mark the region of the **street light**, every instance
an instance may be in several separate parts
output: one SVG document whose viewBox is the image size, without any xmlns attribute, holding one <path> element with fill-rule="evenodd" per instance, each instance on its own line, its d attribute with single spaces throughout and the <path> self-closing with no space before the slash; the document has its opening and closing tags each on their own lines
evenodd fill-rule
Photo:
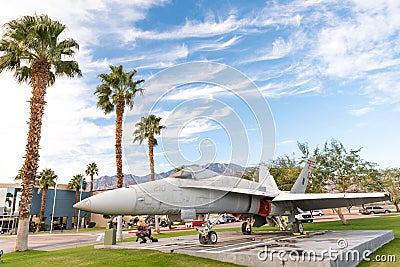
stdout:
<svg viewBox="0 0 400 267">
<path fill-rule="evenodd" d="M 79 226 L 80 214 L 81 210 L 78 210 L 77 224 L 76 228 L 76 232 L 80 231 L 79 230 Z M 80 197 L 79 201 L 83 200 L 82 199 L 82 192 L 83 182 L 83 178 L 81 178 L 80 183 Z"/>
<path fill-rule="evenodd" d="M 52 210 L 51 225 L 50 229 L 50 233 L 52 233 L 54 221 L 52 220 L 54 220 L 55 204 L 56 198 L 57 186 L 58 184 L 56 183 L 54 190 L 53 205 Z"/>
</svg>

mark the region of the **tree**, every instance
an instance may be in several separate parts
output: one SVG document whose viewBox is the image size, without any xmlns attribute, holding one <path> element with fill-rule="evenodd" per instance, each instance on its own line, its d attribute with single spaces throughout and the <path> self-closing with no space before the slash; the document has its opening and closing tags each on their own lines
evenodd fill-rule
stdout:
<svg viewBox="0 0 400 267">
<path fill-rule="evenodd" d="M 384 188 L 390 193 L 391 201 L 395 206 L 397 212 L 400 212 L 399 204 L 400 202 L 400 168 L 388 168 L 384 170 L 383 170 L 381 174 Z"/>
<path fill-rule="evenodd" d="M 310 180 L 314 185 L 317 192 L 338 192 L 342 193 L 351 192 L 364 192 L 381 188 L 381 183 L 378 178 L 378 174 L 375 169 L 376 164 L 363 160 L 359 154 L 362 149 L 346 149 L 340 141 L 333 139 L 330 142 L 326 141 L 322 149 L 316 148 L 314 151 L 314 156 L 316 159 L 316 164 L 313 171 L 310 176 Z M 308 157 L 308 145 L 299 143 L 299 148 L 303 154 L 303 159 Z M 348 224 L 340 208 L 335 209 L 343 224 Z"/>
<path fill-rule="evenodd" d="M 133 142 L 138 142 L 141 144 L 147 139 L 149 151 L 150 171 L 151 181 L 155 181 L 154 162 L 154 158 L 153 149 L 157 144 L 157 140 L 154 135 L 161 135 L 161 130 L 165 128 L 165 126 L 159 124 L 162 118 L 151 114 L 146 117 L 141 117 L 140 121 L 135 125 L 136 129 L 133 134 L 134 138 Z M 159 225 L 159 218 L 156 214 L 155 219 L 155 224 L 156 232 L 160 232 Z"/>
<path fill-rule="evenodd" d="M 85 169 L 85 174 L 90 176 L 91 180 L 90 181 L 90 196 L 92 196 L 93 192 L 93 179 L 94 175 L 98 175 L 98 168 L 96 163 L 94 162 L 92 162 L 88 164 L 86 170 Z"/>
<path fill-rule="evenodd" d="M 45 96 L 47 87 L 53 85 L 56 77 L 61 76 L 73 77 L 78 76 L 82 76 L 77 61 L 65 60 L 69 57 L 73 56 L 75 52 L 80 47 L 74 39 L 58 40 L 66 26 L 56 21 L 51 20 L 48 16 L 25 16 L 9 22 L 4 25 L 4 33 L 0 42 L 0 72 L 6 70 L 14 72 L 14 76 L 19 84 L 25 82 L 30 83 L 32 95 L 30 101 L 30 113 L 29 126 L 24 164 L 24 170 L 22 178 L 22 189 L 19 212 L 19 219 L 17 237 L 15 251 L 24 251 L 28 249 L 28 239 L 30 212 L 32 197 L 39 160 L 39 148 L 41 136 L 42 116 L 43 118 L 45 103 Z"/>
<path fill-rule="evenodd" d="M 40 211 L 39 220 L 40 223 L 43 221 L 45 208 L 46 201 L 48 189 L 50 187 L 55 187 L 58 176 L 56 175 L 54 171 L 49 168 L 46 168 L 48 169 L 44 169 L 42 172 L 41 171 L 37 177 L 36 184 L 39 188 L 38 192 L 39 194 L 41 190 L 42 191 L 42 195 Z M 40 224 L 37 228 L 37 232 L 41 231 L 40 230 Z"/>
<path fill-rule="evenodd" d="M 79 199 L 79 193 L 82 187 L 82 190 L 86 190 L 87 184 L 85 177 L 81 174 L 77 174 L 73 176 L 73 177 L 69 182 L 67 186 L 67 188 L 71 190 L 75 190 L 75 203 L 77 203 Z M 74 208 L 75 225 L 78 225 L 79 222 L 77 220 L 77 210 L 75 209 Z"/>
<path fill-rule="evenodd" d="M 157 117 L 151 114 L 147 117 L 142 117 L 140 121 L 135 125 L 136 129 L 133 134 L 134 138 L 133 142 L 139 142 L 141 145 L 145 139 L 148 143 L 149 153 L 150 169 L 151 181 L 155 181 L 154 162 L 154 154 L 153 152 L 154 146 L 157 146 L 157 139 L 153 136 L 161 134 L 161 130 L 165 128 L 165 125 L 160 125 L 161 117 Z"/>
<path fill-rule="evenodd" d="M 286 191 L 290 191 L 301 171 L 301 168 L 298 162 L 294 158 L 287 155 L 282 156 L 272 161 L 271 167 L 269 171 L 272 176 L 274 177 L 277 184 L 280 190 Z"/>
<path fill-rule="evenodd" d="M 110 66 L 110 74 L 100 74 L 101 83 L 97 88 L 95 92 L 99 99 L 97 103 L 97 107 L 103 110 L 106 115 L 116 110 L 116 126 L 115 151 L 116 157 L 117 179 L 117 188 L 121 188 L 123 185 L 122 160 L 122 124 L 125 105 L 132 109 L 134 104 L 133 100 L 138 93 L 143 93 L 143 89 L 138 86 L 145 81 L 143 80 L 133 80 L 133 76 L 137 73 L 135 69 L 130 72 L 125 72 L 123 66 Z M 122 217 L 119 215 L 117 225 L 117 239 L 122 241 Z"/>
<path fill-rule="evenodd" d="M 238 172 L 234 174 L 234 176 L 251 181 L 255 181 L 257 176 L 258 176 L 259 170 L 259 166 L 254 167 L 246 168 L 247 169 L 243 172 Z"/>
</svg>

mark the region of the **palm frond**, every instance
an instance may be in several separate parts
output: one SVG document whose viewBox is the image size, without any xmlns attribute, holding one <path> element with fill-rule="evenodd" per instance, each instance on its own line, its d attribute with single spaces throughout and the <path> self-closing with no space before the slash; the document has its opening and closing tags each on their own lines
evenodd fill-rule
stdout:
<svg viewBox="0 0 400 267">
<path fill-rule="evenodd" d="M 9 22 L 4 25 L 5 32 L 0 41 L 0 52 L 3 52 L 0 58 L 0 72 L 4 70 L 15 71 L 14 75 L 18 82 L 26 82 L 31 83 L 32 76 L 32 72 L 27 72 L 28 68 L 32 68 L 37 61 L 46 62 L 54 69 L 54 75 L 49 76 L 48 85 L 53 85 L 56 76 L 78 77 L 82 75 L 78 65 L 75 61 L 66 61 L 64 57 L 72 57 L 75 51 L 79 49 L 78 43 L 72 39 L 68 39 L 59 41 L 59 37 L 66 27 L 59 22 L 51 20 L 46 14 L 42 16 L 25 16 Z"/>
<path fill-rule="evenodd" d="M 118 66 L 114 66 L 110 65 L 110 73 L 108 74 L 103 73 L 98 76 L 101 81 L 101 85 L 98 86 L 95 93 L 99 98 L 97 105 L 99 108 L 103 109 L 106 114 L 114 110 L 121 95 L 123 96 L 126 107 L 127 105 L 131 110 L 133 107 L 134 99 L 137 94 L 142 94 L 144 89 L 137 86 L 145 81 L 143 80 L 132 81 L 133 77 L 136 73 L 136 70 L 132 70 L 131 72 L 125 72 L 122 65 Z"/>
</svg>

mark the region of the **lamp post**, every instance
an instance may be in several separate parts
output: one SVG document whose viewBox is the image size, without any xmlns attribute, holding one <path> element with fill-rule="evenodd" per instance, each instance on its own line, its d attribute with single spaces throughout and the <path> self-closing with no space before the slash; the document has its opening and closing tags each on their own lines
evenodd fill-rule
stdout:
<svg viewBox="0 0 400 267">
<path fill-rule="evenodd" d="M 53 200 L 52 215 L 51 220 L 50 233 L 52 233 L 54 221 L 52 220 L 54 220 L 55 204 L 56 200 L 57 186 L 58 185 L 57 182 L 54 188 L 54 195 Z"/>
<path fill-rule="evenodd" d="M 78 216 L 77 221 L 76 232 L 80 231 L 79 230 L 79 226 L 80 222 L 79 223 L 80 218 L 80 214 L 81 210 L 78 210 Z M 82 190 L 83 182 L 83 178 L 81 178 L 80 183 L 80 197 L 79 201 L 83 200 L 82 199 Z"/>
</svg>

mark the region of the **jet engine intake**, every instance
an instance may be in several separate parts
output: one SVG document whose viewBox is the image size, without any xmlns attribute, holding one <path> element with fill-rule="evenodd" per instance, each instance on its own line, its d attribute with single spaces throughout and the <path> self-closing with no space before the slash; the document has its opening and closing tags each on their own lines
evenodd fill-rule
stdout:
<svg viewBox="0 0 400 267">
<path fill-rule="evenodd" d="M 259 209 L 257 214 L 264 217 L 268 216 L 271 212 L 272 208 L 271 201 L 265 199 L 261 199 Z"/>
</svg>

